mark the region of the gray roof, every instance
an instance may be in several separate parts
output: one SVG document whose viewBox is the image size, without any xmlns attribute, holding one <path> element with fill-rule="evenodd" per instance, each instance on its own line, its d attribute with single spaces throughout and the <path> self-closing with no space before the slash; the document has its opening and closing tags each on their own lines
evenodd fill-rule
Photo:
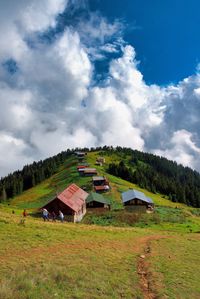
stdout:
<svg viewBox="0 0 200 299">
<path fill-rule="evenodd" d="M 134 189 L 132 189 L 122 193 L 122 202 L 124 203 L 131 200 L 136 199 L 140 199 L 142 201 L 152 204 L 153 202 L 151 198 L 146 197 L 144 193 L 141 192 Z"/>
</svg>

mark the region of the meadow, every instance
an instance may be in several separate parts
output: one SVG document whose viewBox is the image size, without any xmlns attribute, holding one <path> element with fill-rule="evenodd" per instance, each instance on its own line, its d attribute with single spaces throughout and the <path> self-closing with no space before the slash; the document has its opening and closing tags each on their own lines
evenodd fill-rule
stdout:
<svg viewBox="0 0 200 299">
<path fill-rule="evenodd" d="M 0 299 L 21 299 L 82 298 L 86 299 L 105 298 L 127 298 L 144 299 L 161 298 L 200 299 L 199 277 L 200 269 L 200 217 L 199 210 L 180 204 L 171 202 L 161 194 L 154 194 L 146 191 L 133 184 L 106 173 L 106 167 L 110 161 L 119 159 L 119 157 L 107 156 L 105 165 L 97 167 L 100 175 L 106 175 L 110 182 L 111 190 L 105 195 L 112 201 L 112 210 L 102 213 L 88 213 L 80 224 L 54 222 L 43 222 L 38 209 L 72 182 L 90 191 L 92 187 L 90 177 L 80 177 L 76 169 L 77 161 L 74 157 L 69 158 L 54 176 L 11 200 L 9 203 L 0 204 L 0 286 Z M 155 213 L 151 214 L 130 213 L 124 210 L 121 203 L 120 193 L 130 188 L 134 188 L 140 190 L 153 199 L 156 205 Z M 87 156 L 87 160 L 93 167 L 98 153 L 92 152 Z M 22 217 L 22 212 L 25 207 L 28 211 L 28 216 L 23 224 Z"/>
</svg>

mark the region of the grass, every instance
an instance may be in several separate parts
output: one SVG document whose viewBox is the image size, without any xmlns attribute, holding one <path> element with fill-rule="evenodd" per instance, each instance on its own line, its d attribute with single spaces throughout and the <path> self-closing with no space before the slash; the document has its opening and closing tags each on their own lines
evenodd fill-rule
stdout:
<svg viewBox="0 0 200 299">
<path fill-rule="evenodd" d="M 99 227 L 92 227 L 81 225 L 53 223 L 46 223 L 28 218 L 24 227 L 18 224 L 19 217 L 15 215 L 13 216 L 0 214 L 0 218 L 6 218 L 8 223 L 0 223 L 0 237 L 3 241 L 0 245 L 0 254 L 1 266 L 0 277 L 1 283 L 0 298 L 16 298 L 14 299 L 35 298 L 103 298 L 136 298 L 141 295 L 138 283 L 138 278 L 136 272 L 136 266 L 137 252 L 134 252 L 134 248 L 137 238 L 148 233 L 144 232 L 108 228 L 103 230 Z"/>
<path fill-rule="evenodd" d="M 115 153 L 112 155 L 105 155 L 106 163 L 102 166 L 96 166 L 95 163 L 98 156 L 102 155 L 102 153 L 96 152 L 91 152 L 87 154 L 87 161 L 91 167 L 96 167 L 99 175 L 104 175 L 109 179 L 111 189 L 103 195 L 111 201 L 112 207 L 112 213 L 108 213 L 101 215 L 95 213 L 87 215 L 84 220 L 85 223 L 95 224 L 99 225 L 130 226 L 146 227 L 147 226 L 153 227 L 156 229 L 171 230 L 200 231 L 200 216 L 198 209 L 194 209 L 178 203 L 171 202 L 162 195 L 158 194 L 154 194 L 143 189 L 134 184 L 117 177 L 111 175 L 106 172 L 109 163 L 119 161 L 123 158 Z M 92 178 L 80 176 L 77 171 L 76 167 L 79 162 L 75 156 L 72 156 L 66 160 L 57 173 L 47 180 L 16 197 L 11 201 L 7 207 L 10 211 L 14 209 L 18 213 L 22 213 L 22 209 L 28 209 L 28 212 L 34 215 L 37 210 L 51 199 L 57 195 L 55 194 L 66 188 L 69 184 L 74 183 L 81 187 L 85 187 L 88 192 L 92 191 Z M 124 212 L 121 200 L 121 193 L 131 188 L 136 189 L 145 193 L 147 196 L 152 198 L 156 206 L 156 212 L 152 215 L 140 215 L 136 217 Z M 127 162 L 130 157 L 125 157 Z"/>
<path fill-rule="evenodd" d="M 0 298 L 7 299 L 66 298 L 133 298 L 140 299 L 144 298 L 140 283 L 140 278 L 137 272 L 137 264 L 139 255 L 143 253 L 144 240 L 150 237 L 159 238 L 151 241 L 151 255 L 148 259 L 149 269 L 151 273 L 151 283 L 154 287 L 158 298 L 195 298 L 199 298 L 200 292 L 198 275 L 200 268 L 200 259 L 199 255 L 200 245 L 200 235 L 183 232 L 178 233 L 172 231 L 165 232 L 148 226 L 144 228 L 134 227 L 114 227 L 110 226 L 104 227 L 93 225 L 61 223 L 45 223 L 40 219 L 27 218 L 24 225 L 20 225 L 20 215 L 14 215 L 0 208 L 0 261 L 1 265 L 0 274 Z M 168 239 L 159 239 L 160 235 L 165 237 Z M 167 212 L 162 210 L 162 214 Z"/>
<path fill-rule="evenodd" d="M 56 174 L 47 180 L 11 200 L 8 204 L 0 204 L 0 285 L 0 298 L 6 299 L 67 298 L 82 298 L 86 299 L 105 298 L 131 298 L 140 299 L 145 298 L 137 268 L 138 258 L 143 252 L 143 248 L 148 242 L 148 238 L 152 236 L 151 245 L 151 253 L 147 260 L 150 273 L 150 281 L 156 298 L 182 299 L 191 298 L 200 298 L 200 292 L 197 275 L 200 271 L 200 260 L 199 256 L 200 244 L 200 214 L 199 210 L 180 204 L 171 202 L 161 194 L 154 194 L 140 188 L 136 185 L 108 174 L 106 170 L 109 163 L 119 161 L 124 157 L 126 163 L 129 158 L 115 155 L 105 155 L 106 163 L 102 166 L 95 166 L 96 158 L 103 153 L 92 152 L 87 155 L 87 161 L 91 167 L 96 167 L 100 176 L 104 175 L 109 179 L 111 190 L 103 195 L 112 201 L 112 210 L 103 212 L 88 212 L 84 218 L 82 224 L 58 223 L 45 223 L 40 219 L 34 217 L 35 211 L 71 183 L 75 183 L 81 187 L 85 186 L 88 192 L 92 190 L 91 177 L 81 177 L 76 170 L 77 161 L 75 157 L 68 158 Z M 131 213 L 123 209 L 121 201 L 121 192 L 128 190 L 130 187 L 143 192 L 154 201 L 156 206 L 155 213 L 149 214 L 139 212 Z M 21 224 L 22 212 L 24 208 L 28 209 L 29 215 L 23 224 Z M 11 214 L 14 209 L 15 214 Z M 167 239 L 162 239 L 163 235 Z"/>
<path fill-rule="evenodd" d="M 50 200 L 56 196 L 56 194 L 62 191 L 69 185 L 72 183 L 76 183 L 79 186 L 87 186 L 92 178 L 82 177 L 80 176 L 76 169 L 77 162 L 77 158 L 73 157 L 68 158 L 64 164 L 60 168 L 58 172 L 50 178 L 46 180 L 34 187 L 24 192 L 20 195 L 12 199 L 9 204 L 11 208 L 28 209 L 34 211 L 39 208 L 45 204 Z"/>
<path fill-rule="evenodd" d="M 160 298 L 182 299 L 186 299 L 191 298 L 196 299 L 200 298 L 199 272 L 200 258 L 199 253 L 200 243 L 200 239 L 199 235 L 192 235 L 178 235 L 174 238 L 168 239 L 162 239 L 152 244 L 151 270 L 153 274 L 154 272 L 153 279 L 155 281 L 161 281 L 163 288 L 159 290 Z"/>
</svg>

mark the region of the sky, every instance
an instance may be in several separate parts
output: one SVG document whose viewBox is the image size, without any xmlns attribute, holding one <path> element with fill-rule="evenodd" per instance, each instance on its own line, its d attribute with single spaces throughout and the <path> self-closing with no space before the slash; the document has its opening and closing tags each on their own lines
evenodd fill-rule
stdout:
<svg viewBox="0 0 200 299">
<path fill-rule="evenodd" d="M 0 171 L 1 177 L 28 164 L 51 156 L 69 148 L 82 147 L 92 147 L 104 145 L 123 146 L 160 155 L 194 169 L 200 172 L 200 40 L 199 13 L 200 3 L 196 0 L 153 0 L 17 0 L 0 0 Z"/>
</svg>

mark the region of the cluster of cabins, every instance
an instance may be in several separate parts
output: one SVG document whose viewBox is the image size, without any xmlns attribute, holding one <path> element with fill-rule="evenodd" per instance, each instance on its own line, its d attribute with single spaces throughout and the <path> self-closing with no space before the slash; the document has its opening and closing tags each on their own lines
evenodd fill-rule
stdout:
<svg viewBox="0 0 200 299">
<path fill-rule="evenodd" d="M 90 168 L 88 163 L 83 162 L 84 156 L 85 158 L 85 153 L 80 152 L 76 152 L 76 156 L 77 156 L 79 160 L 79 164 L 77 166 L 77 170 L 81 176 L 92 176 L 92 181 L 95 193 L 96 192 L 105 192 L 109 190 L 110 189 L 109 182 L 106 177 L 102 176 L 98 176 L 98 173 L 96 168 Z M 106 162 L 104 157 L 98 157 L 95 164 L 97 165 L 101 165 Z"/>
<path fill-rule="evenodd" d="M 57 216 L 61 210 L 65 216 L 65 220 L 72 222 L 80 222 L 86 213 L 87 209 L 94 209 L 98 208 L 105 209 L 110 209 L 111 205 L 110 201 L 101 194 L 94 192 L 88 193 L 76 185 L 72 184 L 44 206 L 42 208 L 47 209 L 49 213 L 55 212 Z M 122 202 L 124 206 L 130 210 L 136 206 L 141 208 L 145 210 L 148 209 L 152 210 L 154 206 L 152 199 L 148 198 L 141 192 L 133 189 L 122 193 Z"/>
<path fill-rule="evenodd" d="M 77 171 L 82 175 L 89 176 L 87 175 L 93 176 L 92 179 L 94 191 L 89 194 L 84 190 L 76 185 L 77 184 L 72 184 L 48 203 L 41 208 L 47 209 L 49 213 L 54 212 L 57 216 L 61 210 L 64 215 L 67 221 L 74 222 L 80 222 L 86 213 L 87 210 L 102 209 L 110 209 L 111 205 L 110 201 L 102 195 L 102 192 L 107 192 L 110 188 L 108 180 L 102 176 L 97 176 L 97 172 L 95 168 L 89 168 L 89 165 L 86 163 L 79 163 L 77 167 Z M 127 208 L 130 210 L 134 209 L 134 207 L 138 207 L 145 210 L 153 210 L 154 204 L 151 198 L 146 197 L 145 194 L 139 191 L 133 189 L 122 193 L 122 202 L 125 208 Z M 82 160 L 85 156 L 85 154 L 81 152 L 76 153 L 78 158 Z M 100 163 L 105 163 L 105 160 L 101 160 Z"/>
</svg>

